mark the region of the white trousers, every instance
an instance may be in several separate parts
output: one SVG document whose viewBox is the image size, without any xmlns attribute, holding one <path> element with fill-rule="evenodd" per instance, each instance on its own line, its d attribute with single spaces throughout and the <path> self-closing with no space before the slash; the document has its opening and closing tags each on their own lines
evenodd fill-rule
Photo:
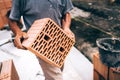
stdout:
<svg viewBox="0 0 120 80">
<path fill-rule="evenodd" d="M 61 69 L 48 63 L 44 61 L 38 57 L 37 56 L 39 63 L 40 64 L 44 74 L 45 78 L 45 80 L 63 80 L 62 72 Z"/>
</svg>

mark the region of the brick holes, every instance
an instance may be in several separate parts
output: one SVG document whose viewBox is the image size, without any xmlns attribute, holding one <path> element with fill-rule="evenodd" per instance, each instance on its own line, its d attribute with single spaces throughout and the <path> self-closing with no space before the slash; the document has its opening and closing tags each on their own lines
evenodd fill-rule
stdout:
<svg viewBox="0 0 120 80">
<path fill-rule="evenodd" d="M 50 39 L 50 37 L 46 35 L 45 34 L 44 39 L 47 41 L 51 40 Z"/>
<path fill-rule="evenodd" d="M 63 47 L 60 47 L 60 51 L 63 52 L 65 51 Z"/>
<path fill-rule="evenodd" d="M 23 44 L 26 48 L 27 46 L 29 50 L 38 55 L 40 54 L 40 56 L 38 57 L 40 57 L 46 61 L 47 62 L 51 64 L 54 64 L 56 66 L 61 67 L 64 61 L 64 60 L 72 46 L 74 45 L 74 41 L 69 38 L 62 30 L 59 26 L 50 19 L 48 18 L 44 18 L 46 19 L 43 19 L 35 21 L 29 30 L 30 31 L 28 31 L 30 36 L 34 34 L 37 37 L 32 36 L 36 39 L 31 38 L 31 40 L 28 40 L 31 41 L 29 46 L 27 45 L 25 45 L 29 42 L 27 41 L 23 42 Z M 35 30 L 41 30 L 37 32 Z M 33 27 L 35 28 L 32 28 Z M 38 29 L 39 28 L 41 29 Z"/>
</svg>

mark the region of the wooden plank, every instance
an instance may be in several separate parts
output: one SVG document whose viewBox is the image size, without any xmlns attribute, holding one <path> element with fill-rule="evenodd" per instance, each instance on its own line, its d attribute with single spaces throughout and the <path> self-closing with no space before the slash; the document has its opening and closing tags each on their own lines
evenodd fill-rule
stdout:
<svg viewBox="0 0 120 80">
<path fill-rule="evenodd" d="M 97 71 L 95 69 L 94 72 L 94 78 L 93 76 L 94 80 L 99 80 L 99 75 Z"/>
<path fill-rule="evenodd" d="M 97 53 L 93 55 L 93 60 L 94 68 L 99 74 L 105 78 L 105 80 L 107 80 L 108 72 L 108 67 L 106 65 L 102 64 L 101 59 L 100 61 L 99 54 Z"/>
<path fill-rule="evenodd" d="M 110 68 L 110 72 L 109 79 L 112 80 L 120 80 L 120 70 L 117 70 L 117 68 Z"/>
</svg>

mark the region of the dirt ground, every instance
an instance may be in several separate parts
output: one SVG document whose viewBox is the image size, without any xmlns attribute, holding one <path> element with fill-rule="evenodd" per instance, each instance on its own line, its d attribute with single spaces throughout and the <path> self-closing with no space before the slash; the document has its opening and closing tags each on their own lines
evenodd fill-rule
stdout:
<svg viewBox="0 0 120 80">
<path fill-rule="evenodd" d="M 96 43 L 96 40 L 100 38 L 111 37 L 115 37 L 119 38 L 120 36 L 120 9 L 119 4 L 114 4 L 110 5 L 108 4 L 92 3 L 80 2 L 82 3 L 77 2 L 73 2 L 74 6 L 84 11 L 81 13 L 78 11 L 76 10 L 72 12 L 76 14 L 77 15 L 79 15 L 74 17 L 73 16 L 72 21 L 71 28 L 74 33 L 76 37 L 76 42 L 75 47 L 79 50 L 91 61 L 92 61 L 93 52 L 94 53 L 98 52 L 98 51 Z M 85 13 L 87 12 L 88 14 Z M 86 16 L 87 15 L 89 16 Z"/>
</svg>

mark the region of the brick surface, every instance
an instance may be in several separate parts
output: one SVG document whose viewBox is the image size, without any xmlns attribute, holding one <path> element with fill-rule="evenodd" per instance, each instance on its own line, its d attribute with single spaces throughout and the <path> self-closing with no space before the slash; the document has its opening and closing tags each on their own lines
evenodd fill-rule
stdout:
<svg viewBox="0 0 120 80">
<path fill-rule="evenodd" d="M 68 54 L 71 48 L 74 44 L 75 43 L 74 40 L 70 39 L 69 36 L 67 36 L 64 32 L 55 22 L 48 18 L 43 18 L 45 19 L 36 20 L 28 31 L 27 33 L 29 37 L 29 38 L 22 43 L 24 47 L 25 47 L 29 50 L 31 51 L 42 59 L 49 63 L 58 67 L 61 67 L 63 65 L 64 61 L 64 60 Z"/>
<path fill-rule="evenodd" d="M 8 60 L 3 62 L 2 61 L 1 66 L 0 79 L 1 80 L 19 80 L 19 77 L 15 68 L 14 64 L 12 60 Z"/>
<path fill-rule="evenodd" d="M 2 18 L 3 21 L 0 21 L 0 28 L 1 30 L 4 26 L 5 25 L 8 23 L 6 18 L 6 14 L 9 9 L 10 11 L 10 9 L 12 6 L 12 0 L 0 0 L 0 20 Z"/>
</svg>

